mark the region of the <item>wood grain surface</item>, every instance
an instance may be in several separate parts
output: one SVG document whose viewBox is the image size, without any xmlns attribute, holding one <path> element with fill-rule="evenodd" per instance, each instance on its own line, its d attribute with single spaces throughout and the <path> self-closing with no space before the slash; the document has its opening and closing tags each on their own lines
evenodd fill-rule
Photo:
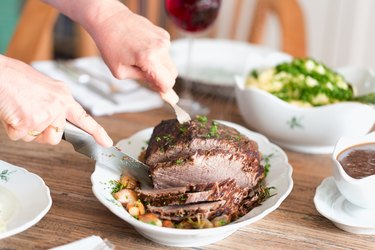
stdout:
<svg viewBox="0 0 375 250">
<path fill-rule="evenodd" d="M 177 249 L 157 244 L 146 239 L 139 234 L 128 224 L 113 214 L 96 199 L 91 190 L 90 176 L 94 169 L 95 162 L 86 157 L 75 152 L 70 144 L 64 141 L 56 146 L 41 145 L 36 143 L 15 142 L 8 139 L 3 128 L 0 128 L 0 159 L 24 168 L 41 176 L 50 189 L 53 202 L 51 209 L 42 220 L 32 227 L 16 235 L 0 240 L 0 249 L 48 249 L 93 235 L 97 235 L 107 239 L 115 245 L 117 249 Z M 315 208 L 313 201 L 316 188 L 324 178 L 331 175 L 331 164 L 330 155 L 315 155 L 303 154 L 285 150 L 293 169 L 294 186 L 291 193 L 279 208 L 258 222 L 242 228 L 227 238 L 211 245 L 191 249 L 208 249 L 217 250 L 236 249 L 240 250 L 247 249 L 375 249 L 375 236 L 356 235 L 345 232 L 335 227 L 330 221 L 319 214 Z M 95 117 L 103 125 L 115 142 L 127 137 L 138 131 L 148 127 L 154 126 L 164 119 L 172 118 L 174 114 L 168 106 L 163 108 L 142 113 L 128 114 L 121 114 L 105 117 Z M 202 99 L 209 103 L 212 110 L 210 118 L 226 120 L 246 126 L 239 114 L 233 98 L 226 99 L 206 97 Z"/>
</svg>

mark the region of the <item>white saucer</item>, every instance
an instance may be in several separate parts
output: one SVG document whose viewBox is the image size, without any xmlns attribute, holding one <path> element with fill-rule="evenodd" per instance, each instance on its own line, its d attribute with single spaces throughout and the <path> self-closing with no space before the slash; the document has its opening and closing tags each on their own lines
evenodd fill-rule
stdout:
<svg viewBox="0 0 375 250">
<path fill-rule="evenodd" d="M 325 217 L 329 219 L 339 228 L 343 230 L 351 233 L 360 234 L 375 234 L 375 209 L 365 209 L 357 206 L 351 203 L 344 198 L 339 191 L 336 185 L 333 177 L 328 177 L 323 180 L 321 184 L 317 187 L 314 199 L 315 206 L 319 213 Z"/>
</svg>

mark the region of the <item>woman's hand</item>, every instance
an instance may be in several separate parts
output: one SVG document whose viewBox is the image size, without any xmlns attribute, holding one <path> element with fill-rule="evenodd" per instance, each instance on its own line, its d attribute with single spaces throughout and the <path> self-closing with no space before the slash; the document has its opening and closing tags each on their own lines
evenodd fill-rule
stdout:
<svg viewBox="0 0 375 250">
<path fill-rule="evenodd" d="M 41 143 L 45 143 L 54 145 L 60 142 L 66 121 L 68 120 L 92 135 L 99 144 L 106 147 L 111 146 L 113 143 L 103 128 L 90 116 L 85 111 L 73 98 L 67 87 L 62 83 L 49 78 L 34 69 L 28 65 L 16 60 L 0 55 L 0 119 L 4 126 L 9 137 L 13 140 L 35 141 Z"/>
<path fill-rule="evenodd" d="M 79 0 L 71 1 L 49 0 L 43 0 L 52 5 L 68 16 L 82 25 L 89 33 L 92 36 L 98 47 L 104 60 L 110 69 L 113 75 L 119 79 L 131 78 L 145 80 L 157 91 L 161 93 L 170 92 L 175 83 L 177 75 L 177 70 L 169 54 L 170 44 L 170 36 L 165 30 L 153 24 L 145 18 L 132 12 L 123 4 L 116 0 Z"/>
<path fill-rule="evenodd" d="M 127 8 L 122 8 L 122 10 L 113 14 L 102 23 L 98 23 L 93 29 L 92 35 L 101 53 L 104 60 L 111 70 L 114 76 L 120 79 L 129 78 L 145 80 L 157 91 L 163 93 L 167 92 L 173 88 L 177 75 L 177 70 L 169 54 L 170 46 L 170 36 L 165 30 L 152 24 L 150 21 L 143 17 L 130 12 Z"/>
</svg>

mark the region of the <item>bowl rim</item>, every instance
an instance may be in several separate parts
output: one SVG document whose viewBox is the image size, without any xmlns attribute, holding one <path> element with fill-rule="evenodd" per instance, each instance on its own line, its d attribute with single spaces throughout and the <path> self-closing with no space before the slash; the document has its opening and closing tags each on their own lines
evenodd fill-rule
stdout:
<svg viewBox="0 0 375 250">
<path fill-rule="evenodd" d="M 314 110 L 314 112 L 321 110 L 329 110 L 329 109 L 338 107 L 343 106 L 356 106 L 365 108 L 369 108 L 374 109 L 371 105 L 358 102 L 354 101 L 344 101 L 323 105 L 319 106 L 305 107 L 294 105 L 285 101 L 266 91 L 259 88 L 253 87 L 254 86 L 246 87 L 244 86 L 245 80 L 246 79 L 242 76 L 236 75 L 234 76 L 235 80 L 235 86 L 236 92 L 238 91 L 244 93 L 249 92 L 254 92 L 264 96 L 265 97 L 279 105 L 281 105 L 289 109 L 299 111 L 304 111 L 308 112 Z M 236 96 L 238 96 L 238 93 L 236 93 Z M 374 115 L 374 119 L 375 121 L 375 117 Z"/>
</svg>

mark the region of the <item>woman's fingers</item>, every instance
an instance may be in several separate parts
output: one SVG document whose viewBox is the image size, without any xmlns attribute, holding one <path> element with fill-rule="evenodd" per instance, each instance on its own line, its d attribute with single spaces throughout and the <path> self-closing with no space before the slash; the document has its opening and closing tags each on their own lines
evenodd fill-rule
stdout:
<svg viewBox="0 0 375 250">
<path fill-rule="evenodd" d="M 58 118 L 47 127 L 40 135 L 36 136 L 35 141 L 39 143 L 47 143 L 53 145 L 57 145 L 61 140 L 66 122 L 65 117 L 66 116 L 61 116 Z"/>
<path fill-rule="evenodd" d="M 105 147 L 109 147 L 113 145 L 113 141 L 112 140 L 108 135 L 102 126 L 101 126 L 89 115 L 86 112 L 82 107 L 82 106 L 72 99 L 67 111 L 67 120 L 68 120 L 77 126 L 93 136 L 96 141 L 101 145 Z"/>
</svg>

